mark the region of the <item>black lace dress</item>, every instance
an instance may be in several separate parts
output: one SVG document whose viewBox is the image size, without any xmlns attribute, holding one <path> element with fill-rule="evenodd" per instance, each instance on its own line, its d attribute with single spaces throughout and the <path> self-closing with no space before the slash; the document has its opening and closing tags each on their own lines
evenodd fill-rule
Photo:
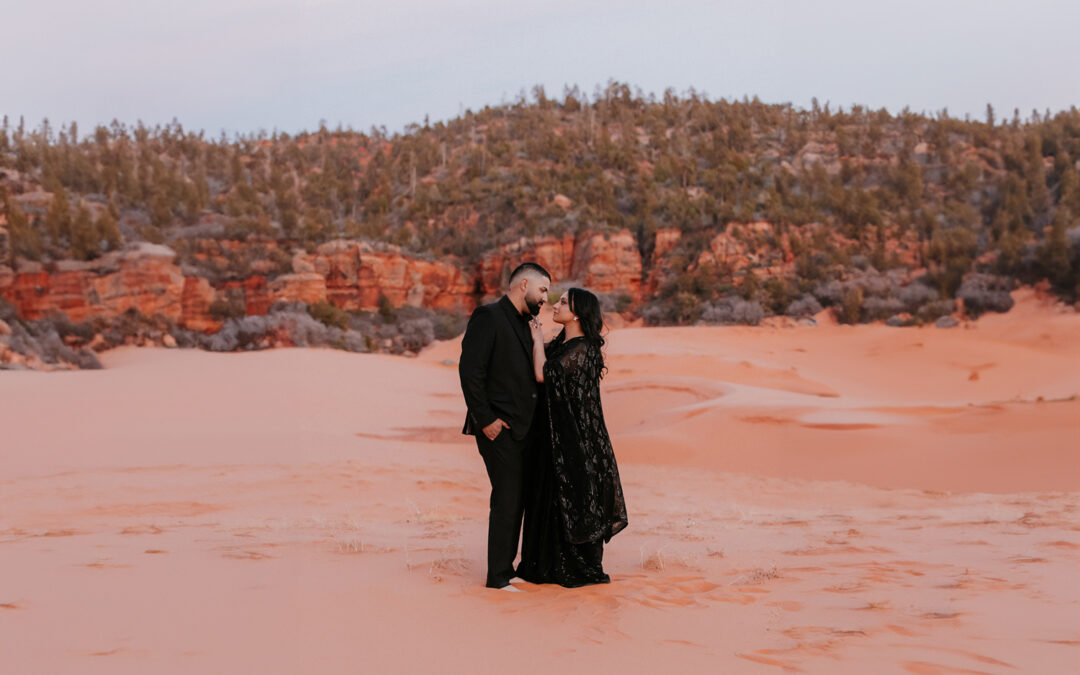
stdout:
<svg viewBox="0 0 1080 675">
<path fill-rule="evenodd" d="M 527 470 L 528 489 L 522 543 L 522 558 L 517 570 L 518 576 L 533 583 L 557 583 L 568 588 L 611 581 L 602 568 L 603 545 L 628 525 L 625 503 L 616 462 L 602 413 L 599 385 L 603 363 L 599 350 L 581 337 L 549 345 L 544 371 L 543 404 L 537 410 L 540 433 Z"/>
</svg>

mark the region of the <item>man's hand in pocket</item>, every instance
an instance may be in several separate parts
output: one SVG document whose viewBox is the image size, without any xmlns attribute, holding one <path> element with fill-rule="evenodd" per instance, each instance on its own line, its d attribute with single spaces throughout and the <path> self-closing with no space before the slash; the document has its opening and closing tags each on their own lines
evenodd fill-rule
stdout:
<svg viewBox="0 0 1080 675">
<path fill-rule="evenodd" d="M 495 440 L 495 439 L 504 428 L 509 429 L 509 425 L 501 419 L 497 418 L 494 422 L 483 428 L 484 435 L 491 441 Z"/>
</svg>

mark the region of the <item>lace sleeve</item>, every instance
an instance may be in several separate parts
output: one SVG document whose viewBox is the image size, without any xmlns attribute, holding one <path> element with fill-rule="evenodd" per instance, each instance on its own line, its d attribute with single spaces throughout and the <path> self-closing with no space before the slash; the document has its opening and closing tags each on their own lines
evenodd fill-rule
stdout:
<svg viewBox="0 0 1080 675">
<path fill-rule="evenodd" d="M 544 370 L 545 380 L 549 377 L 578 379 L 583 377 L 588 378 L 594 369 L 592 362 L 591 350 L 585 341 L 581 340 L 574 344 L 568 346 L 564 349 L 554 350 L 545 363 Z"/>
</svg>

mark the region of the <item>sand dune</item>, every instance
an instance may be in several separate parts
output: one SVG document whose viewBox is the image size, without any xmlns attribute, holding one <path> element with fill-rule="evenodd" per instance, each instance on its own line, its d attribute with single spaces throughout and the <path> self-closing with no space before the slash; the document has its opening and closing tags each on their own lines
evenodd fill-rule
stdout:
<svg viewBox="0 0 1080 675">
<path fill-rule="evenodd" d="M 854 327 L 623 329 L 611 333 L 604 401 L 624 479 L 631 524 L 606 550 L 609 586 L 573 590 L 532 586 L 516 596 L 482 589 L 487 484 L 475 446 L 458 434 L 463 413 L 456 375 L 457 342 L 438 343 L 414 360 L 313 349 L 227 354 L 131 348 L 106 352 L 102 371 L 0 375 L 0 561 L 0 650 L 6 672 L 548 672 L 554 668 L 572 672 L 1071 673 L 1080 669 L 1080 358 L 1080 315 L 1058 312 L 1021 292 L 1015 310 L 951 330 Z"/>
</svg>

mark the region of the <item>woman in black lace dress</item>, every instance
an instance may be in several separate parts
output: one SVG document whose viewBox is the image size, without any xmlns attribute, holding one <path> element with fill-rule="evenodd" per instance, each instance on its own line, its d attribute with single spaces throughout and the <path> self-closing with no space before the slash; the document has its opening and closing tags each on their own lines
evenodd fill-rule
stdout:
<svg viewBox="0 0 1080 675">
<path fill-rule="evenodd" d="M 554 321 L 564 329 L 545 346 L 539 321 L 533 319 L 534 357 L 537 380 L 543 383 L 543 405 L 537 411 L 541 433 L 528 472 L 530 486 L 526 504 L 521 561 L 517 569 L 517 576 L 532 583 L 557 583 L 568 588 L 611 581 L 602 568 L 603 544 L 627 526 L 627 515 L 618 470 L 602 412 L 599 383 L 606 370 L 603 359 L 602 314 L 595 294 L 573 287 L 554 306 Z"/>
</svg>

